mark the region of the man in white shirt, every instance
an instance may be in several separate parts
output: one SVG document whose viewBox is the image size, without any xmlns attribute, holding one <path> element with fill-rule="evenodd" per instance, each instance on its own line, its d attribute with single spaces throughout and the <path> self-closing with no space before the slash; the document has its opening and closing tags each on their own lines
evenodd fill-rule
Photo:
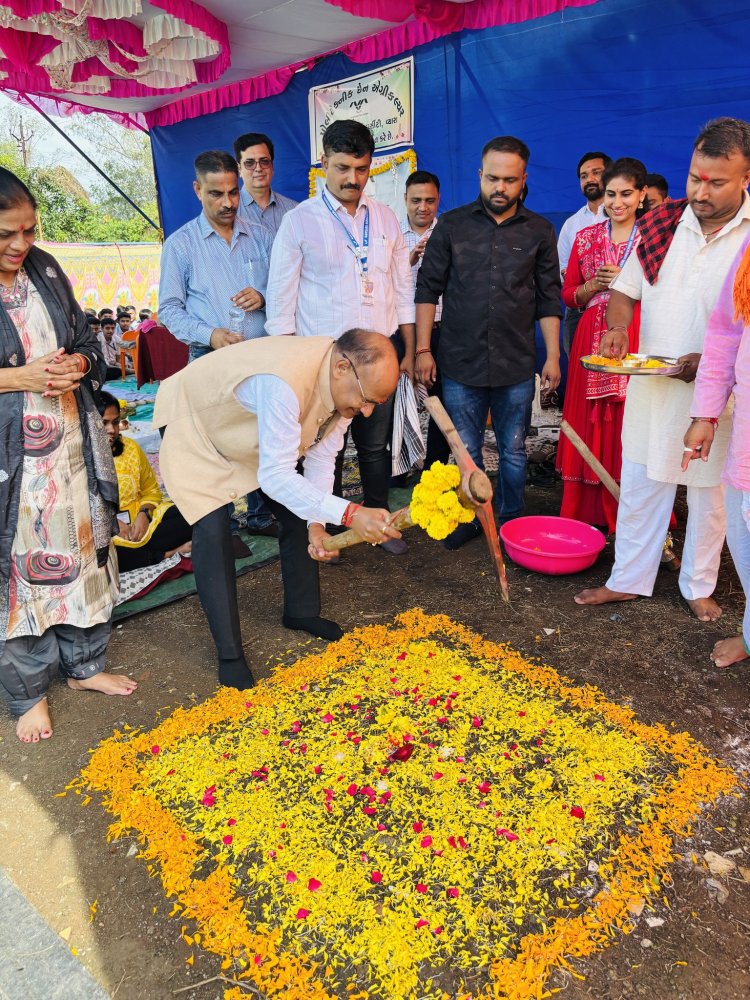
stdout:
<svg viewBox="0 0 750 1000">
<path fill-rule="evenodd" d="M 390 209 L 364 194 L 375 148 L 371 132 L 360 122 L 346 120 L 334 122 L 323 135 L 325 186 L 320 194 L 302 203 L 283 216 L 273 247 L 267 290 L 266 330 L 269 335 L 338 336 L 350 328 L 372 329 L 388 336 L 400 329 L 406 350 L 400 368 L 413 377 L 415 341 L 413 284 L 407 249 L 396 216 Z M 352 436 L 357 448 L 365 507 L 387 508 L 391 466 L 389 445 L 392 399 L 366 419 L 361 414 L 352 421 Z M 394 555 L 405 550 L 405 543 L 385 546 Z M 341 456 L 337 472 L 337 485 L 340 481 Z"/>
<path fill-rule="evenodd" d="M 335 341 L 326 337 L 309 338 L 301 344 L 287 337 L 275 342 L 262 338 L 227 347 L 203 357 L 162 383 L 155 404 L 154 425 L 166 426 L 160 455 L 161 468 L 169 494 L 193 529 L 192 553 L 197 589 L 218 651 L 220 683 L 239 688 L 251 687 L 254 683 L 244 655 L 237 602 L 236 579 L 225 503 L 259 485 L 269 499 L 279 523 L 279 543 L 284 594 L 283 625 L 334 641 L 343 634 L 337 623 L 321 618 L 317 561 L 327 561 L 332 556 L 323 546 L 326 522 L 351 527 L 365 540 L 375 545 L 401 536 L 390 524 L 387 509 L 368 509 L 332 495 L 335 460 L 351 418 L 370 413 L 394 392 L 399 375 L 396 351 L 387 337 L 368 331 L 350 330 Z"/>
<path fill-rule="evenodd" d="M 409 259 L 415 288 L 417 276 L 428 240 L 436 225 L 440 196 L 440 182 L 438 176 L 425 170 L 416 170 L 406 180 L 404 197 L 407 216 L 400 227 L 409 252 Z M 448 462 L 450 449 L 444 435 L 430 417 L 428 427 L 424 467 L 428 468 L 436 461 Z M 439 343 L 442 299 L 436 307 L 431 339 L 428 352 L 433 358 L 437 358 Z M 436 376 L 428 394 L 442 400 L 440 372 L 436 368 Z"/>
<path fill-rule="evenodd" d="M 577 173 L 580 186 L 587 203 L 566 220 L 561 229 L 558 239 L 558 253 L 562 278 L 564 278 L 575 237 L 579 231 L 600 221 L 604 216 L 603 206 L 604 190 L 601 179 L 605 169 L 612 161 L 608 154 L 596 151 L 585 153 L 578 162 Z M 565 350 L 569 355 L 574 334 L 583 311 L 575 308 L 566 308 L 563 326 L 563 342 Z"/>
<path fill-rule="evenodd" d="M 696 139 L 687 179 L 687 200 L 667 202 L 642 218 L 640 243 L 613 284 L 607 312 L 608 334 L 601 340 L 600 354 L 621 358 L 628 352 L 628 330 L 636 300 L 641 300 L 640 352 L 675 357 L 685 364 L 678 376 L 630 378 L 624 411 L 621 494 L 617 517 L 615 563 L 606 585 L 582 591 L 574 598 L 578 604 L 591 605 L 651 596 L 678 484 L 686 485 L 689 511 L 679 581 L 680 590 L 694 614 L 702 621 L 716 621 L 722 611 L 712 596 L 718 574 L 725 522 L 720 476 L 728 443 L 731 408 L 717 421 L 716 437 L 707 462 L 691 462 L 689 470 L 681 471 L 684 427 L 689 423 L 695 376 L 701 356 L 708 320 L 727 272 L 750 230 L 750 201 L 746 189 L 750 179 L 750 123 L 723 117 L 707 124 Z"/>
</svg>

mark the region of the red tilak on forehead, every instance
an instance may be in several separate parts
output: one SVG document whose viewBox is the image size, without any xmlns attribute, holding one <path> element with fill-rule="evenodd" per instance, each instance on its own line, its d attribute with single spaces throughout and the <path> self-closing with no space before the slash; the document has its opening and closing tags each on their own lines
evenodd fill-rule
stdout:
<svg viewBox="0 0 750 1000">
<path fill-rule="evenodd" d="M 699 175 L 700 179 L 704 182 L 708 182 L 710 179 L 708 175 L 704 173 L 700 173 Z"/>
</svg>

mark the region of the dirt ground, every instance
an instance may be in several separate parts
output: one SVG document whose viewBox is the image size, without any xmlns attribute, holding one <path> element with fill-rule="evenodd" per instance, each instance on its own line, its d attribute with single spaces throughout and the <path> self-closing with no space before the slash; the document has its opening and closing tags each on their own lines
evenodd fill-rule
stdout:
<svg viewBox="0 0 750 1000">
<path fill-rule="evenodd" d="M 196 985 L 219 974 L 218 960 L 197 951 L 192 969 L 184 963 L 189 954 L 157 879 L 149 878 L 132 839 L 106 844 L 107 816 L 96 800 L 84 809 L 78 796 L 55 797 L 86 763 L 89 749 L 125 723 L 151 728 L 158 714 L 210 696 L 215 684 L 213 647 L 196 597 L 129 620 L 117 628 L 110 647 L 109 669 L 136 677 L 139 690 L 128 700 L 72 691 L 56 684 L 51 700 L 57 732 L 50 742 L 29 748 L 16 742 L 9 719 L 0 720 L 0 862 L 20 889 L 117 1000 L 161 1000 L 175 995 L 203 1000 L 222 996 L 221 982 Z M 512 604 L 503 606 L 493 585 L 486 550 L 479 540 L 452 554 L 414 529 L 407 556 L 396 559 L 365 545 L 348 553 L 339 566 L 322 569 L 324 611 L 347 628 L 389 620 L 403 610 L 419 605 L 429 613 L 446 613 L 495 641 L 506 641 L 528 656 L 537 656 L 579 682 L 595 683 L 611 700 L 632 706 L 642 720 L 687 730 L 747 779 L 750 765 L 750 666 L 717 671 L 707 657 L 715 639 L 736 632 L 742 614 L 743 596 L 727 555 L 717 594 L 725 616 L 713 625 L 696 622 L 678 593 L 676 575 L 662 570 L 653 599 L 591 609 L 578 608 L 571 599 L 580 588 L 604 582 L 613 555 L 610 543 L 594 569 L 574 577 L 542 577 L 509 564 Z M 690 839 L 679 844 L 668 901 L 644 912 L 634 933 L 578 967 L 585 980 L 559 975 L 554 983 L 569 1000 L 649 998 L 653 1000 L 743 1000 L 750 996 L 750 885 L 736 872 L 709 885 L 710 871 L 690 859 L 707 851 L 730 852 L 739 865 L 750 867 L 750 806 L 746 797 L 727 801 L 695 824 Z M 268 663 L 294 647 L 302 654 L 307 647 L 280 625 L 280 574 L 276 563 L 238 580 L 246 650 L 256 675 L 268 672 Z M 529 489 L 529 513 L 557 513 L 559 489 Z M 19 941 L 19 962 L 35 961 Z M 659 927 L 647 927 L 646 918 L 664 920 Z"/>
</svg>

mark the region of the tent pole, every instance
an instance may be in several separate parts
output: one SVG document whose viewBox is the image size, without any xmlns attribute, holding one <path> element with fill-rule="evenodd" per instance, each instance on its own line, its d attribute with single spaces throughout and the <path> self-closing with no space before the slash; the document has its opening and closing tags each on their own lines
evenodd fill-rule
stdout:
<svg viewBox="0 0 750 1000">
<path fill-rule="evenodd" d="M 125 199 L 157 232 L 161 232 L 159 225 L 152 220 L 107 174 L 51 119 L 26 93 L 24 98 L 73 148 L 117 191 L 119 195 Z"/>
</svg>

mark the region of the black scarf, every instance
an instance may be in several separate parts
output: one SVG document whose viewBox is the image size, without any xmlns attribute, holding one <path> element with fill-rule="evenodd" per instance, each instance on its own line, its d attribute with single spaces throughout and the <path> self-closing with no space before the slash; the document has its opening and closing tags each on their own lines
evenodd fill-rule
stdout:
<svg viewBox="0 0 750 1000">
<path fill-rule="evenodd" d="M 94 402 L 94 392 L 99 389 L 106 375 L 106 368 L 99 345 L 74 297 L 72 289 L 60 266 L 50 254 L 33 246 L 24 263 L 24 269 L 43 300 L 53 325 L 58 345 L 70 353 L 82 353 L 92 364 L 89 373 L 75 393 L 79 414 L 84 456 L 89 482 L 89 498 L 98 566 L 106 565 L 111 536 L 116 532 L 116 516 L 119 506 L 117 481 L 110 447 Z M 8 590 L 12 546 L 17 526 L 24 457 L 23 391 L 0 394 L 0 653 L 5 640 L 9 613 Z M 0 301 L 0 368 L 19 368 L 27 363 L 19 333 Z"/>
</svg>

